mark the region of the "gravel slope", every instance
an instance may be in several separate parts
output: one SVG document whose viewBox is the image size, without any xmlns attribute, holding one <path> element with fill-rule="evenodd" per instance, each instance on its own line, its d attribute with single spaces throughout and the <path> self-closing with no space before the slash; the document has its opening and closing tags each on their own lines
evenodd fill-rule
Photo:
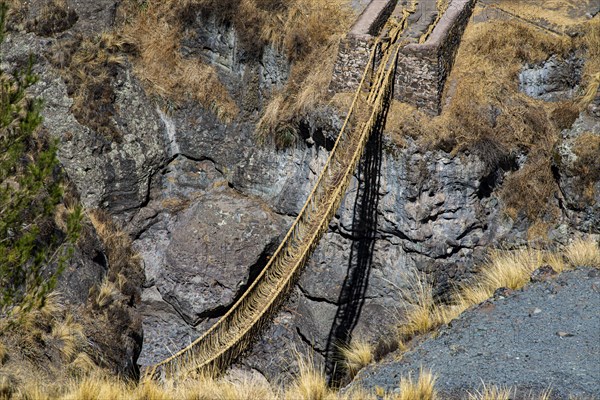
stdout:
<svg viewBox="0 0 600 400">
<path fill-rule="evenodd" d="M 408 375 L 418 376 L 420 366 L 429 368 L 438 376 L 437 387 L 443 399 L 465 398 L 467 394 L 481 388 L 482 383 L 517 387 L 517 398 L 523 398 L 532 393 L 538 393 L 549 387 L 553 389 L 552 398 L 566 399 L 572 396 L 585 399 L 600 398 L 600 270 L 581 269 L 565 273 L 547 281 L 532 283 L 522 290 L 495 297 L 466 312 L 449 326 L 442 329 L 437 337 L 426 340 L 408 353 L 399 361 L 389 361 L 371 366 L 362 371 L 350 386 L 360 386 L 372 390 L 376 387 L 397 391 L 400 377 Z"/>
</svg>

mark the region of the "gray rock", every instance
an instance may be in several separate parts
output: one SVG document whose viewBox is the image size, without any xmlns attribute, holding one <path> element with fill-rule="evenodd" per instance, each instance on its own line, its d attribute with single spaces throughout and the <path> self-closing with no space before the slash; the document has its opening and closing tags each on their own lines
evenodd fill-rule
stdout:
<svg viewBox="0 0 600 400">
<path fill-rule="evenodd" d="M 526 65 L 519 75 L 519 87 L 521 91 L 534 98 L 549 101 L 555 101 L 571 99 L 579 87 L 583 70 L 584 59 L 575 54 L 571 54 L 567 59 L 561 59 L 557 56 L 551 56 L 548 60 L 536 65 Z"/>
<path fill-rule="evenodd" d="M 441 329 L 438 335 L 425 341 L 403 355 L 401 360 L 394 360 L 392 356 L 386 362 L 368 367 L 360 372 L 348 389 L 361 387 L 373 391 L 377 386 L 390 391 L 397 390 L 400 378 L 408 376 L 417 377 L 421 367 L 429 369 L 437 376 L 437 388 L 444 399 L 464 399 L 468 391 L 472 393 L 481 388 L 482 383 L 516 387 L 518 398 L 526 398 L 530 391 L 538 394 L 551 387 L 553 399 L 566 399 L 572 396 L 586 398 L 600 394 L 600 370 L 597 363 L 600 358 L 600 321 L 596 312 L 600 304 L 600 281 L 597 274 L 592 274 L 588 268 L 562 274 L 556 279 L 532 284 L 521 291 L 514 291 L 506 297 L 486 302 L 478 307 L 469 310 L 447 327 Z"/>
<path fill-rule="evenodd" d="M 212 316 L 227 308 L 245 289 L 252 275 L 257 274 L 258 270 L 266 260 L 265 250 L 275 245 L 277 239 L 284 230 L 282 219 L 277 217 L 265 207 L 254 201 L 249 201 L 232 190 L 228 190 L 217 194 L 208 194 L 181 215 L 178 222 L 174 227 L 170 242 L 166 252 L 165 262 L 157 282 L 157 287 L 165 299 L 190 323 L 195 325 L 203 318 Z"/>
<path fill-rule="evenodd" d="M 165 131 L 153 106 L 139 84 L 131 75 L 131 71 L 122 68 L 114 84 L 115 100 L 115 111 L 114 122 L 122 136 L 120 141 L 110 140 L 77 121 L 71 112 L 72 100 L 67 94 L 67 89 L 63 80 L 43 58 L 39 58 L 35 66 L 35 73 L 42 78 L 32 89 L 33 94 L 45 100 L 42 114 L 44 118 L 43 125 L 59 142 L 59 158 L 69 177 L 76 187 L 84 206 L 91 208 L 104 208 L 115 214 L 127 214 L 141 206 L 147 199 L 150 177 L 164 161 L 165 155 L 164 135 Z M 11 67 L 23 65 L 30 53 L 41 54 L 46 47 L 51 45 L 52 41 L 38 38 L 31 34 L 15 34 L 10 36 L 3 46 L 4 61 Z"/>
<path fill-rule="evenodd" d="M 41 35 L 52 35 L 68 30 L 81 33 L 88 35 L 100 33 L 107 30 L 114 25 L 116 10 L 120 0 L 97 0 L 93 1 L 85 0 L 66 0 L 66 8 L 60 7 L 55 3 L 45 0 L 32 0 L 27 2 L 26 24 L 30 29 Z"/>
<path fill-rule="evenodd" d="M 142 306 L 140 311 L 143 316 L 143 324 L 144 338 L 142 351 L 137 361 L 138 364 L 144 366 L 151 365 L 170 356 L 197 338 L 200 334 L 202 329 L 208 328 L 214 321 L 214 319 L 207 320 L 197 328 L 191 326 L 184 321 L 181 316 L 169 303 L 165 302 L 157 288 L 154 286 L 144 290 L 142 297 Z"/>
<path fill-rule="evenodd" d="M 600 115 L 596 115 L 592 112 L 583 111 L 571 128 L 562 132 L 562 137 L 555 146 L 553 164 L 563 199 L 563 207 L 571 226 L 583 232 L 594 233 L 600 233 L 600 172 L 600 165 L 598 161 L 600 157 Z M 582 136 L 587 135 L 588 143 L 577 143 Z M 586 156 L 582 160 L 580 152 L 586 151 Z"/>
<path fill-rule="evenodd" d="M 307 314 L 307 309 L 302 307 L 300 303 L 304 301 L 301 293 L 296 290 L 290 296 L 285 306 L 274 317 L 268 327 L 264 330 L 264 334 L 257 338 L 250 350 L 244 356 L 241 361 L 242 366 L 256 370 L 266 377 L 270 382 L 279 382 L 283 385 L 290 382 L 290 377 L 298 373 L 299 369 L 299 359 L 312 360 L 317 367 L 324 365 L 324 357 L 319 353 L 314 351 L 313 343 L 299 332 L 298 327 L 304 323 L 315 323 L 310 320 L 311 314 Z"/>
</svg>

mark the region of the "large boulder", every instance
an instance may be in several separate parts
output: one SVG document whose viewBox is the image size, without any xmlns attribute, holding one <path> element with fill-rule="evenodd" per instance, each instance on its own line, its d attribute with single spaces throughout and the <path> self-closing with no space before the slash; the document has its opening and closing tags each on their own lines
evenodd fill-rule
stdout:
<svg viewBox="0 0 600 400">
<path fill-rule="evenodd" d="M 217 193 L 209 193 L 180 215 L 178 222 L 173 228 L 170 242 L 166 252 L 165 263 L 157 280 L 157 287 L 164 297 L 190 324 L 195 325 L 200 319 L 217 315 L 230 306 L 245 290 L 253 277 L 258 274 L 267 261 L 268 251 L 276 246 L 278 237 L 284 232 L 283 220 L 259 202 L 248 200 L 231 189 Z"/>
</svg>

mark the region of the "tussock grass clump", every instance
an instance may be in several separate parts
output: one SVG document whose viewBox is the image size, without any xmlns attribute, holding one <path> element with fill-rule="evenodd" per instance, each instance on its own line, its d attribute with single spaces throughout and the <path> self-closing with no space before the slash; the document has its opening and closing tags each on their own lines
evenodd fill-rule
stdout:
<svg viewBox="0 0 600 400">
<path fill-rule="evenodd" d="M 435 301 L 433 293 L 433 287 L 419 271 L 412 270 L 409 276 L 409 289 L 403 291 L 403 295 L 409 303 L 401 320 L 397 330 L 398 336 L 398 342 L 402 344 L 416 336 L 430 332 L 448 321 L 448 310 Z M 401 344 L 401 350 L 406 348 Z"/>
<path fill-rule="evenodd" d="M 72 113 L 81 124 L 88 126 L 106 138 L 120 142 L 123 134 L 114 121 L 115 112 L 114 104 L 116 97 L 113 85 L 121 67 L 127 62 L 123 54 L 131 45 L 122 36 L 112 33 L 104 33 L 98 36 L 84 39 L 79 37 L 57 41 L 50 58 L 54 65 L 58 68 L 67 86 L 67 93 L 73 98 Z"/>
<path fill-rule="evenodd" d="M 583 79 L 583 83 L 586 88 L 585 94 L 580 101 L 581 108 L 583 108 L 589 104 L 597 95 L 600 87 L 600 15 L 598 15 L 585 25 L 585 33 L 581 40 L 582 45 L 586 48 L 587 52 L 586 57 L 586 62 L 584 68 Z"/>
<path fill-rule="evenodd" d="M 477 391 L 473 394 L 469 393 L 468 400 L 508 400 L 512 399 L 516 391 L 511 388 L 505 388 L 492 385 L 486 385 L 484 384 L 482 389 Z"/>
<path fill-rule="evenodd" d="M 585 240 L 581 239 L 573 242 L 566 247 L 565 252 L 565 256 L 569 263 L 574 267 L 587 267 L 600 268 L 600 246 L 596 241 L 589 239 Z"/>
<path fill-rule="evenodd" d="M 421 369 L 417 381 L 413 380 L 411 376 L 403 377 L 400 382 L 400 393 L 392 398 L 394 400 L 434 400 L 438 398 L 437 392 L 435 389 L 435 385 L 436 377 L 428 370 Z"/>
<path fill-rule="evenodd" d="M 102 283 L 98 290 L 97 294 L 93 300 L 96 306 L 101 309 L 106 307 L 110 305 L 113 301 L 119 297 L 121 293 L 119 289 L 116 284 L 105 278 Z"/>
<path fill-rule="evenodd" d="M 67 314 L 64 319 L 55 323 L 51 329 L 51 336 L 59 343 L 59 347 L 61 354 L 64 359 L 69 361 L 72 360 L 85 345 L 85 336 L 83 332 L 83 326 L 74 320 L 72 314 Z"/>
<path fill-rule="evenodd" d="M 510 387 L 501 387 L 494 385 L 487 385 L 484 383 L 482 388 L 472 393 L 468 392 L 468 400 L 509 400 L 514 399 L 517 394 L 517 389 Z M 548 389 L 536 395 L 537 394 L 530 393 L 524 397 L 518 396 L 521 398 L 532 400 L 550 400 L 551 396 L 552 390 Z"/>
<path fill-rule="evenodd" d="M 577 138 L 573 147 L 573 151 L 577 158 L 574 164 L 572 172 L 581 179 L 581 184 L 579 188 L 586 199 L 590 201 L 594 200 L 596 195 L 594 186 L 600 179 L 600 149 L 600 135 L 588 132 L 581 135 Z"/>
<path fill-rule="evenodd" d="M 0 342 L 0 367 L 3 363 L 4 365 L 5 360 L 7 357 L 8 353 L 7 349 L 5 345 L 1 340 Z"/>
<path fill-rule="evenodd" d="M 135 301 L 139 300 L 139 288 L 143 280 L 143 271 L 140 257 L 133 249 L 131 240 L 127 233 L 122 230 L 113 222 L 111 216 L 104 212 L 99 210 L 95 210 L 88 214 L 89 218 L 105 248 L 109 266 L 109 270 L 106 279 L 112 283 L 112 288 L 106 280 L 103 284 L 105 294 L 109 294 L 114 288 L 118 288 L 121 293 L 126 296 L 131 298 Z"/>
<path fill-rule="evenodd" d="M 4 354 L 1 358 L 0 367 L 0 376 L 4 375 L 8 378 L 4 383 L 6 393 L 11 393 L 13 399 L 44 399 L 56 398 L 60 387 L 65 385 L 66 376 L 75 376 L 83 372 L 83 360 L 87 360 L 86 372 L 98 369 L 86 352 L 90 350 L 88 346 L 80 316 L 76 317 L 61 299 L 60 294 L 52 292 L 40 308 L 26 313 L 20 318 L 16 315 L 0 320 L 0 338 L 3 344 Z"/>
<path fill-rule="evenodd" d="M 358 372 L 360 370 L 373 362 L 374 358 L 372 345 L 365 341 L 361 340 L 356 340 L 345 346 L 341 346 L 341 354 L 344 360 L 344 365 L 351 377 L 354 377 Z"/>
<path fill-rule="evenodd" d="M 66 0 L 52 0 L 45 3 L 41 9 L 39 15 L 31 24 L 30 28 L 40 35 L 47 36 L 53 35 L 67 30 L 77 22 L 78 17 L 75 11 L 70 8 Z"/>
<path fill-rule="evenodd" d="M 323 372 L 315 368 L 312 362 L 299 357 L 298 361 L 299 367 L 299 373 L 290 387 L 285 391 L 285 400 L 325 400 L 331 397 L 333 394 L 328 386 Z"/>
<path fill-rule="evenodd" d="M 526 248 L 515 250 L 491 250 L 486 263 L 482 265 L 476 276 L 470 281 L 458 287 L 449 304 L 443 304 L 435 300 L 433 296 L 433 287 L 428 283 L 423 275 L 415 271 L 412 273 L 410 289 L 404 294 L 409 303 L 406 311 L 397 328 L 399 342 L 403 343 L 418 335 L 426 334 L 451 321 L 456 318 L 466 310 L 491 298 L 497 289 L 504 288 L 515 290 L 523 288 L 531 279 L 531 274 L 537 269 L 544 265 L 550 265 L 555 272 L 560 273 L 579 267 L 600 268 L 600 247 L 597 241 L 591 238 L 577 239 L 563 249 L 543 250 L 532 248 Z"/>
<path fill-rule="evenodd" d="M 239 110 L 230 95 L 220 81 L 214 68 L 197 59 L 185 58 L 181 51 L 181 43 L 184 33 L 184 17 L 189 17 L 186 13 L 195 2 L 191 1 L 160 1 L 153 0 L 144 2 L 142 6 L 135 1 L 129 2 L 130 14 L 126 23 L 121 27 L 122 33 L 136 48 L 136 55 L 133 59 L 135 72 L 145 83 L 150 92 L 176 102 L 192 99 L 197 101 L 214 112 L 223 121 L 228 122 L 236 116 Z"/>
</svg>

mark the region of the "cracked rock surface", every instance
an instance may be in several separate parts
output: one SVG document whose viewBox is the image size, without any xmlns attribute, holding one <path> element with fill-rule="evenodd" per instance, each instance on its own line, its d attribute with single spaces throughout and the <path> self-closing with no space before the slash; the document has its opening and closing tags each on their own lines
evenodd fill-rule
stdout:
<svg viewBox="0 0 600 400">
<path fill-rule="evenodd" d="M 148 95 L 128 62 L 118 66 L 110 85 L 115 97 L 109 121 L 121 135 L 120 140 L 110 140 L 75 117 L 65 81 L 52 66 L 49 55 L 63 33 L 41 37 L 33 33 L 11 32 L 3 46 L 3 69 L 25 64 L 29 53 L 40 54 L 35 71 L 41 78 L 33 90 L 45 99 L 44 126 L 59 142 L 59 158 L 87 208 L 103 208 L 124 224 L 142 258 L 146 270 L 140 312 L 143 317 L 144 341 L 138 364 L 151 365 L 189 344 L 223 315 L 266 262 L 267 257 L 300 210 L 328 156 L 344 116 L 324 106 L 300 120 L 298 141 L 283 151 L 269 145 L 258 145 L 255 133 L 256 122 L 270 95 L 280 89 L 289 77 L 290 66 L 287 57 L 268 47 L 255 60 L 239 48 L 234 29 L 199 15 L 189 20 L 189 31 L 181 43 L 186 56 L 212 63 L 241 110 L 239 118 L 227 125 L 202 106 L 189 101 L 170 108 Z M 359 336 L 376 345 L 386 338 L 405 304 L 406 275 L 415 268 L 428 276 L 439 296 L 472 274 L 473 267 L 489 245 L 520 246 L 527 242 L 528 223 L 506 217 L 498 192 L 507 173 L 502 166 L 488 166 L 475 154 L 450 154 L 441 150 L 426 150 L 409 138 L 402 149 L 386 142 L 386 134 L 372 141 L 332 222 L 286 302 L 240 363 L 274 380 L 296 369 L 292 348 L 330 366 L 336 344 Z M 560 242 L 575 228 L 585 232 L 598 228 L 598 182 L 592 183 L 596 198 L 585 197 L 574 171 L 573 141 L 584 132 L 597 133 L 599 109 L 595 106 L 580 117 L 557 150 L 556 166 L 565 215 L 549 235 Z M 114 24 L 116 1 L 104 0 L 96 2 L 68 1 L 77 16 L 63 29 L 90 36 Z M 355 0 L 353 4 L 360 12 L 369 1 Z M 31 9 L 33 19 L 43 2 L 35 1 Z"/>
</svg>

